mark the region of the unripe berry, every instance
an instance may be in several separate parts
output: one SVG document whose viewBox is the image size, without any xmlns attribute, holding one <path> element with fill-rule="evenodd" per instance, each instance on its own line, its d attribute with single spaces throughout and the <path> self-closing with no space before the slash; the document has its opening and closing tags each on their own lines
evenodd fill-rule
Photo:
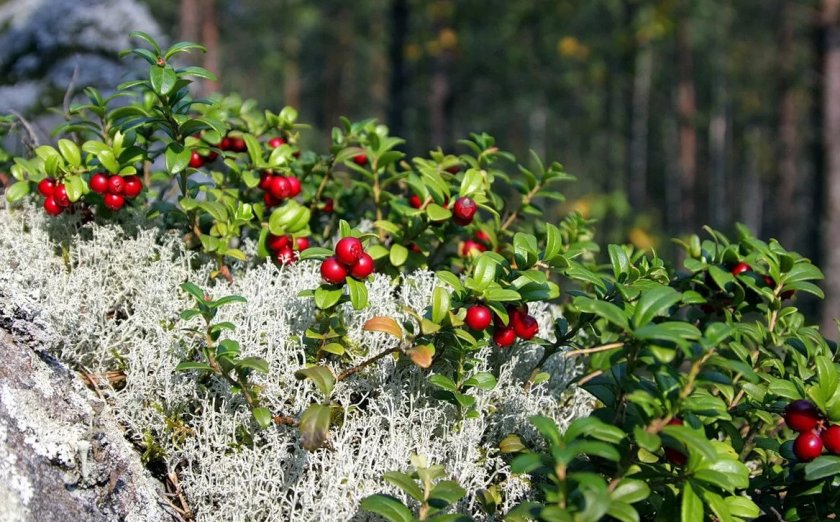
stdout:
<svg viewBox="0 0 840 522">
<path fill-rule="evenodd" d="M 283 176 L 272 176 L 270 187 L 269 186 L 269 190 L 274 197 L 281 200 L 289 197 L 290 193 L 290 187 L 287 179 Z"/>
<path fill-rule="evenodd" d="M 267 143 L 269 147 L 273 149 L 281 146 L 287 142 L 282 138 L 280 137 L 272 137 Z"/>
<path fill-rule="evenodd" d="M 816 434 L 812 432 L 805 432 L 807 433 L 802 433 L 794 440 L 793 451 L 799 461 L 810 461 L 818 457 L 822 453 L 823 447 L 823 443 L 820 437 Z"/>
<path fill-rule="evenodd" d="M 67 194 L 66 190 L 66 186 L 62 184 L 56 184 L 52 197 L 54 198 L 59 207 L 65 208 L 71 205 L 71 203 Z"/>
<path fill-rule="evenodd" d="M 507 347 L 513 344 L 516 338 L 516 334 L 512 326 L 500 326 L 496 325 L 494 329 L 493 338 L 494 342 L 500 347 Z"/>
<path fill-rule="evenodd" d="M 821 433 L 821 439 L 826 449 L 831 453 L 835 455 L 840 455 L 840 425 L 832 425 Z"/>
<path fill-rule="evenodd" d="M 289 188 L 289 197 L 295 197 L 301 193 L 301 182 L 297 177 L 293 176 L 286 177 Z"/>
<path fill-rule="evenodd" d="M 460 197 L 455 202 L 453 209 L 453 219 L 456 224 L 463 226 L 467 225 L 472 222 L 475 215 L 478 209 L 478 206 L 473 199 L 466 197 Z"/>
<path fill-rule="evenodd" d="M 38 190 L 43 196 L 48 197 L 53 195 L 55 188 L 56 184 L 54 180 L 50 178 L 45 178 L 38 183 Z"/>
<path fill-rule="evenodd" d="M 108 180 L 108 192 L 111 194 L 122 194 L 124 190 L 125 186 L 125 181 L 122 176 L 116 175 L 111 175 Z"/>
<path fill-rule="evenodd" d="M 126 198 L 133 198 L 139 195 L 142 190 L 142 183 L 139 177 L 134 175 L 124 177 L 125 183 L 123 192 Z"/>
<path fill-rule="evenodd" d="M 48 196 L 44 201 L 43 206 L 48 215 L 54 216 L 58 215 L 64 210 L 56 202 L 55 198 L 52 196 Z"/>
<path fill-rule="evenodd" d="M 189 162 L 189 166 L 198 169 L 204 165 L 204 159 L 197 151 L 193 150 Z"/>
<path fill-rule="evenodd" d="M 364 166 L 368 163 L 368 159 L 365 153 L 361 153 L 356 155 L 352 158 L 354 162 L 355 163 L 360 166 Z"/>
<path fill-rule="evenodd" d="M 733 276 L 737 276 L 743 273 L 748 272 L 752 270 L 751 266 L 744 262 L 740 262 L 731 269 L 731 273 Z"/>
<path fill-rule="evenodd" d="M 104 203 L 107 208 L 113 211 L 118 211 L 123 207 L 125 203 L 125 199 L 121 194 L 117 194 L 109 193 L 104 196 Z"/>
<path fill-rule="evenodd" d="M 360 258 L 364 252 L 362 244 L 358 238 L 352 237 L 346 237 L 339 240 L 335 247 L 335 252 L 337 260 L 348 266 L 353 266 Z"/>
<path fill-rule="evenodd" d="M 351 268 L 350 275 L 356 279 L 364 279 L 371 275 L 374 271 L 374 262 L 372 258 L 369 254 L 363 252 L 356 263 Z"/>
<path fill-rule="evenodd" d="M 102 173 L 96 173 L 91 176 L 89 186 L 92 191 L 100 194 L 104 194 L 108 189 L 108 177 Z"/>
<path fill-rule="evenodd" d="M 815 428 L 819 420 L 820 415 L 814 404 L 810 401 L 806 400 L 797 400 L 790 403 L 786 408 L 784 417 L 787 425 L 793 430 L 801 433 L 809 431 Z"/>
<path fill-rule="evenodd" d="M 346 280 L 348 273 L 347 269 L 339 260 L 334 257 L 329 257 L 322 262 L 320 269 L 322 277 L 327 283 L 334 284 L 343 284 Z"/>
<path fill-rule="evenodd" d="M 466 314 L 465 322 L 470 329 L 479 331 L 488 328 L 492 322 L 493 316 L 491 311 L 486 305 L 476 304 L 469 307 Z"/>
</svg>

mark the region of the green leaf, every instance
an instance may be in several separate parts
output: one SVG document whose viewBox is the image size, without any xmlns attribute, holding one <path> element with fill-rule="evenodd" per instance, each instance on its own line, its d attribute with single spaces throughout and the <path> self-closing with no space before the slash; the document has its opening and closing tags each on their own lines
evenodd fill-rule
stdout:
<svg viewBox="0 0 840 522">
<path fill-rule="evenodd" d="M 452 215 L 451 211 L 438 205 L 434 203 L 430 203 L 426 209 L 426 212 L 430 220 L 438 222 L 448 220 Z"/>
<path fill-rule="evenodd" d="M 761 513 L 760 508 L 748 497 L 736 495 L 724 497 L 724 502 L 732 516 L 739 517 L 745 519 L 754 519 L 759 517 Z"/>
<path fill-rule="evenodd" d="M 820 457 L 805 465 L 805 476 L 806 480 L 818 480 L 823 478 L 840 474 L 840 457 L 825 455 Z"/>
<path fill-rule="evenodd" d="M 408 257 L 409 252 L 407 248 L 399 244 L 393 244 L 391 247 L 389 257 L 391 263 L 394 267 L 398 267 L 403 265 L 406 261 Z"/>
<path fill-rule="evenodd" d="M 368 306 L 368 293 L 367 288 L 364 282 L 358 281 L 352 277 L 348 277 L 346 282 L 348 287 L 350 298 L 352 305 L 355 310 L 362 310 Z"/>
<path fill-rule="evenodd" d="M 390 522 L 413 522 L 414 518 L 412 512 L 397 499 L 389 495 L 376 494 L 367 497 L 362 500 L 360 506 L 363 510 L 378 514 Z"/>
<path fill-rule="evenodd" d="M 159 57 L 162 53 L 161 49 L 155 40 L 148 34 L 144 32 L 140 31 L 133 31 L 129 33 L 129 38 L 138 38 L 144 41 L 149 44 Z"/>
<path fill-rule="evenodd" d="M 443 509 L 448 506 L 457 502 L 465 496 L 466 492 L 457 482 L 450 480 L 444 480 L 437 483 L 432 489 L 429 496 L 428 503 L 432 506 L 438 509 Z"/>
<path fill-rule="evenodd" d="M 548 417 L 536 415 L 529 417 L 529 420 L 546 440 L 551 445 L 560 447 L 562 439 L 558 428 L 554 420 Z"/>
<path fill-rule="evenodd" d="M 209 364 L 201 362 L 191 361 L 183 361 L 176 366 L 175 370 L 180 371 L 199 370 L 212 372 L 213 368 Z"/>
<path fill-rule="evenodd" d="M 658 287 L 643 291 L 636 307 L 633 318 L 633 322 L 636 328 L 641 327 L 650 322 L 654 317 L 665 314 L 670 307 L 678 303 L 682 298 L 681 294 L 672 288 L 667 286 L 658 286 Z"/>
<path fill-rule="evenodd" d="M 683 488 L 680 515 L 681 522 L 703 522 L 704 518 L 704 513 L 703 504 L 700 498 L 695 492 L 691 482 L 685 482 Z"/>
<path fill-rule="evenodd" d="M 167 170 L 172 174 L 176 174 L 184 170 L 189 163 L 192 153 L 190 149 L 186 148 L 181 144 L 176 142 L 171 142 L 166 148 L 164 154 L 166 166 Z"/>
<path fill-rule="evenodd" d="M 416 500 L 421 502 L 424 500 L 424 496 L 423 492 L 418 485 L 415 479 L 405 473 L 397 471 L 392 471 L 390 472 L 386 472 L 382 477 L 383 479 L 399 488 L 408 495 Z"/>
<path fill-rule="evenodd" d="M 81 166 L 81 153 L 79 147 L 73 141 L 66 139 L 58 139 L 58 147 L 66 162 L 72 167 L 77 168 Z"/>
<path fill-rule="evenodd" d="M 528 449 L 526 447 L 519 436 L 515 434 L 510 434 L 501 440 L 498 447 L 500 452 L 504 454 L 509 453 L 519 453 Z"/>
<path fill-rule="evenodd" d="M 162 67 L 156 64 L 149 66 L 149 77 L 152 88 L 155 93 L 161 96 L 165 96 L 169 94 L 175 86 L 178 79 L 175 70 L 168 64 Z"/>
<path fill-rule="evenodd" d="M 496 386 L 497 382 L 495 377 L 488 372 L 478 372 L 465 381 L 463 387 L 476 387 L 485 390 L 491 390 Z"/>
<path fill-rule="evenodd" d="M 514 302 L 519 301 L 523 298 L 518 291 L 510 289 L 494 288 L 486 289 L 483 294 L 486 300 L 500 302 Z"/>
<path fill-rule="evenodd" d="M 619 501 L 613 501 L 608 507 L 607 514 L 622 522 L 639 522 L 639 517 L 638 512 L 630 504 Z"/>
<path fill-rule="evenodd" d="M 611 303 L 604 301 L 600 301 L 584 296 L 577 296 L 573 302 L 574 306 L 582 312 L 594 314 L 607 320 L 625 331 L 629 329 L 629 325 L 627 317 L 622 309 Z"/>
<path fill-rule="evenodd" d="M 273 417 L 271 413 L 267 408 L 263 407 L 257 407 L 252 410 L 252 415 L 254 419 L 261 428 L 264 429 L 268 428 L 273 422 Z"/>
<path fill-rule="evenodd" d="M 30 189 L 29 182 L 23 181 L 18 181 L 6 189 L 5 197 L 8 202 L 13 203 L 21 199 L 30 193 Z"/>
<path fill-rule="evenodd" d="M 191 309 L 183 310 L 180 314 L 181 320 L 188 321 L 196 316 L 201 315 L 201 311 L 192 307 Z"/>
<path fill-rule="evenodd" d="M 457 386 L 450 378 L 440 374 L 436 374 L 429 377 L 429 382 L 434 385 L 442 389 L 453 392 L 457 391 Z"/>
<path fill-rule="evenodd" d="M 608 247 L 609 256 L 611 261 L 614 276 L 616 280 L 620 280 L 621 274 L 629 274 L 630 261 L 626 253 L 622 247 L 611 243 Z"/>
<path fill-rule="evenodd" d="M 662 430 L 662 434 L 672 437 L 686 445 L 689 451 L 693 453 L 696 452 L 702 455 L 703 458 L 711 462 L 717 459 L 717 453 L 711 442 L 702 434 L 687 426 L 669 425 Z"/>
<path fill-rule="evenodd" d="M 611 493 L 611 497 L 614 501 L 618 501 L 632 504 L 646 499 L 650 494 L 650 488 L 647 483 L 642 480 L 634 479 L 625 477 L 621 479 L 618 485 Z"/>
<path fill-rule="evenodd" d="M 327 439 L 331 418 L 331 411 L 329 406 L 318 404 L 312 404 L 303 412 L 300 419 L 299 426 L 302 436 L 303 447 L 309 451 L 313 451 L 324 446 Z"/>
<path fill-rule="evenodd" d="M 264 374 L 269 373 L 269 366 L 267 361 L 261 358 L 257 357 L 248 357 L 237 362 L 237 368 L 248 368 L 259 373 Z"/>
<path fill-rule="evenodd" d="M 199 303 L 205 303 L 204 292 L 196 285 L 190 282 L 185 282 L 180 285 L 181 289 L 193 296 Z"/>
<path fill-rule="evenodd" d="M 432 293 L 432 297 L 431 320 L 435 323 L 440 324 L 449 313 L 450 309 L 450 294 L 445 288 L 436 286 Z"/>
<path fill-rule="evenodd" d="M 321 247 L 311 247 L 299 253 L 299 259 L 302 260 L 314 259 L 317 260 L 323 260 L 333 255 L 333 250 Z"/>
<path fill-rule="evenodd" d="M 247 301 L 244 297 L 237 295 L 228 295 L 230 296 L 225 296 L 218 299 L 209 303 L 208 302 L 209 306 L 216 307 L 220 307 L 228 304 L 237 303 L 246 303 Z"/>
<path fill-rule="evenodd" d="M 625 437 L 625 433 L 618 427 L 608 424 L 593 416 L 578 418 L 568 426 L 563 438 L 568 443 L 581 436 L 587 436 L 610 443 L 617 444 Z"/>
<path fill-rule="evenodd" d="M 314 297 L 316 306 L 320 309 L 328 309 L 337 304 L 344 294 L 343 288 L 331 289 L 320 287 L 314 291 Z"/>
<path fill-rule="evenodd" d="M 475 291 L 482 291 L 489 286 L 490 283 L 494 281 L 496 274 L 497 261 L 492 256 L 485 254 L 480 255 L 477 261 L 473 273 L 473 278 L 475 281 Z"/>
<path fill-rule="evenodd" d="M 335 379 L 332 372 L 329 368 L 322 366 L 313 366 L 301 369 L 295 372 L 295 377 L 300 380 L 309 379 L 313 381 L 314 383 L 325 397 L 329 397 L 334 387 Z"/>
</svg>

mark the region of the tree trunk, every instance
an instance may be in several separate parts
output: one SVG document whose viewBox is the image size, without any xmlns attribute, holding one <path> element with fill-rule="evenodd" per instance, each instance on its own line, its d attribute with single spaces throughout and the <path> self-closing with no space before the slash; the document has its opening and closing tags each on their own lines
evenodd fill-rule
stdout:
<svg viewBox="0 0 840 522">
<path fill-rule="evenodd" d="M 199 0 L 181 0 L 180 9 L 180 15 L 179 36 L 180 40 L 196 42 L 198 41 L 200 22 L 200 18 Z"/>
<path fill-rule="evenodd" d="M 216 0 L 201 0 L 201 43 L 207 48 L 207 52 L 203 55 L 203 67 L 213 73 L 218 77 L 220 73 L 219 40 L 219 30 L 217 18 Z M 200 85 L 200 90 L 202 96 L 219 90 L 218 81 L 201 80 Z"/>
<path fill-rule="evenodd" d="M 678 23 L 677 32 L 677 61 L 678 78 L 677 93 L 678 143 L 678 163 L 680 183 L 680 234 L 697 227 L 695 202 L 696 194 L 697 135 L 695 125 L 697 107 L 695 94 L 690 22 L 688 16 L 683 16 Z"/>
<path fill-rule="evenodd" d="M 636 55 L 632 99 L 632 112 L 630 158 L 631 166 L 629 184 L 629 196 L 631 206 L 637 211 L 645 209 L 647 205 L 648 138 L 649 114 L 653 63 L 653 52 L 651 42 L 646 42 L 639 47 Z"/>
<path fill-rule="evenodd" d="M 832 338 L 837 338 L 837 327 L 834 320 L 840 317 L 840 0 L 823 0 L 820 19 L 823 53 L 823 74 L 822 107 L 823 116 L 822 139 L 824 154 L 824 225 L 822 232 L 824 259 L 822 264 L 826 279 L 824 284 L 826 299 L 823 306 L 821 326 L 823 334 Z"/>
</svg>

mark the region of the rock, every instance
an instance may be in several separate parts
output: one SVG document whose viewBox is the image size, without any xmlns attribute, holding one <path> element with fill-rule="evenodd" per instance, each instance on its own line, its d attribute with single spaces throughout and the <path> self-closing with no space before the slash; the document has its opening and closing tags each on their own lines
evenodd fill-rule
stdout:
<svg viewBox="0 0 840 522">
<path fill-rule="evenodd" d="M 0 368 L 0 521 L 140 521 L 172 520 L 164 506 L 163 487 L 142 465 L 139 455 L 127 441 L 105 402 L 81 384 L 80 380 L 63 365 L 44 352 L 34 350 L 0 328 L 0 353 L 4 354 Z"/>
</svg>

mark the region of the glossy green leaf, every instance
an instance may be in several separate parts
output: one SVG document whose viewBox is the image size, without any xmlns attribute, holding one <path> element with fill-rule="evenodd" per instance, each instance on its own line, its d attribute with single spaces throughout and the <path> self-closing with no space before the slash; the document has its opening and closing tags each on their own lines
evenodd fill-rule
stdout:
<svg viewBox="0 0 840 522">
<path fill-rule="evenodd" d="M 368 306 L 368 293 L 367 288 L 364 282 L 358 281 L 351 277 L 347 277 L 347 285 L 349 292 L 351 302 L 354 309 L 361 310 Z"/>
<path fill-rule="evenodd" d="M 312 366 L 295 371 L 294 375 L 298 380 L 310 379 L 318 388 L 325 397 L 329 397 L 333 390 L 335 383 L 335 378 L 331 370 L 324 366 Z"/>
<path fill-rule="evenodd" d="M 314 451 L 324 446 L 327 440 L 331 418 L 331 410 L 329 406 L 318 404 L 312 404 L 302 413 L 299 424 L 299 428 L 302 436 L 302 443 L 304 448 L 309 451 Z"/>
<path fill-rule="evenodd" d="M 268 428 L 273 423 L 273 417 L 271 413 L 267 408 L 263 407 L 257 407 L 252 410 L 252 415 L 254 419 L 261 428 L 264 429 Z"/>
<path fill-rule="evenodd" d="M 397 471 L 391 471 L 383 474 L 382 478 L 386 481 L 394 485 L 411 497 L 418 501 L 422 502 L 424 499 L 424 495 L 416 480 L 409 475 L 405 473 Z"/>
<path fill-rule="evenodd" d="M 412 512 L 397 499 L 389 495 L 376 494 L 367 497 L 363 499 L 360 505 L 361 509 L 380 515 L 389 522 L 413 522 L 414 518 Z"/>
</svg>

